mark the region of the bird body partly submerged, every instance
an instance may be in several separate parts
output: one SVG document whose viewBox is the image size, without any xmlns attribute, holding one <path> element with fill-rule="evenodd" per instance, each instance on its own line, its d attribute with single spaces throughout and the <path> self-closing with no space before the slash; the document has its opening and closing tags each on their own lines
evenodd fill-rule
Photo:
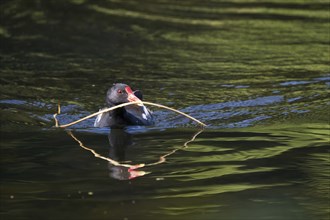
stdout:
<svg viewBox="0 0 330 220">
<path fill-rule="evenodd" d="M 152 114 L 143 104 L 135 104 L 119 108 L 112 111 L 99 114 L 94 123 L 94 127 L 124 127 L 130 125 L 154 125 Z M 129 102 L 136 102 L 142 100 L 142 93 L 139 91 L 133 91 L 128 85 L 120 83 L 115 84 L 108 90 L 106 98 L 106 102 L 108 105 L 108 107 L 112 107 L 121 104 Z"/>
</svg>

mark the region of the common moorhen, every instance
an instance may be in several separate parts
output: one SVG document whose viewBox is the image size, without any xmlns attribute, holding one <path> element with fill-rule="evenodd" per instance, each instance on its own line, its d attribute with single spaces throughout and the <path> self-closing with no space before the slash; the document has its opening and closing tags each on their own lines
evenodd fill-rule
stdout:
<svg viewBox="0 0 330 220">
<path fill-rule="evenodd" d="M 112 111 L 99 114 L 94 123 L 94 127 L 107 127 L 120 128 L 124 127 L 128 125 L 150 125 L 154 124 L 152 115 L 150 111 L 141 103 L 136 105 L 131 105 L 119 108 Z M 106 100 L 108 107 L 112 107 L 123 103 L 141 101 L 142 99 L 142 93 L 139 91 L 133 91 L 128 85 L 121 83 L 116 83 L 107 91 Z"/>
</svg>

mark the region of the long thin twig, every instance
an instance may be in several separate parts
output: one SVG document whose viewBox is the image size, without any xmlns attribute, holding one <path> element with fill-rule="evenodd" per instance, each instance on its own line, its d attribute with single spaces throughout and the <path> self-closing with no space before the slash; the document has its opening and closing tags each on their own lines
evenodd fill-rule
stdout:
<svg viewBox="0 0 330 220">
<path fill-rule="evenodd" d="M 208 126 L 207 125 L 193 117 L 189 115 L 178 110 L 174 109 L 170 107 L 159 104 L 154 103 L 150 102 L 140 101 L 144 104 L 155 106 L 162 108 L 164 108 L 168 110 L 173 111 L 186 117 L 196 122 L 204 127 Z"/>
<path fill-rule="evenodd" d="M 60 102 L 61 101 L 58 101 L 58 105 L 57 114 L 56 112 L 53 116 L 55 121 L 55 126 L 58 127 L 59 127 L 59 124 L 57 118 L 55 117 L 61 113 Z"/>
<path fill-rule="evenodd" d="M 206 127 L 206 124 L 205 124 L 191 116 L 178 110 L 163 105 L 150 102 L 140 101 L 136 102 L 131 102 L 125 103 L 101 110 L 101 111 L 94 113 L 78 120 L 64 125 L 58 125 L 56 117 L 57 114 L 54 114 L 54 117 L 56 121 L 56 127 L 65 128 L 78 123 L 85 120 L 93 117 L 106 112 L 111 111 L 115 109 L 130 105 L 137 104 L 143 104 L 155 106 L 173 111 L 186 117 L 196 122 L 204 127 Z"/>
</svg>

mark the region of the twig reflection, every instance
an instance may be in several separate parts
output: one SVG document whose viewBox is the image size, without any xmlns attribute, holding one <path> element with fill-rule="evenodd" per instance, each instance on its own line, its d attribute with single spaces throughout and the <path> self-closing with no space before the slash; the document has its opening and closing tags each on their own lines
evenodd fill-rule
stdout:
<svg viewBox="0 0 330 220">
<path fill-rule="evenodd" d="M 175 149 L 168 153 L 164 155 L 160 156 L 159 161 L 152 163 L 145 164 L 145 166 L 151 166 L 160 164 L 165 162 L 166 161 L 166 157 L 167 157 L 173 154 L 179 150 L 186 149 L 184 148 L 188 148 L 188 144 L 194 141 L 198 135 L 204 131 L 204 128 L 201 128 L 200 130 L 195 133 L 191 139 L 185 142 L 181 148 L 179 148 Z"/>
<path fill-rule="evenodd" d="M 118 161 L 108 157 L 103 156 L 98 153 L 94 150 L 88 147 L 73 134 L 72 131 L 66 131 L 75 141 L 79 143 L 79 146 L 86 150 L 91 152 L 94 156 L 105 161 L 109 162 L 109 170 L 111 170 L 111 177 L 122 180 L 131 179 L 149 174 L 150 172 L 141 171 L 136 169 L 144 167 L 149 167 L 161 164 L 165 162 L 167 157 L 182 149 L 188 148 L 188 144 L 194 141 L 198 135 L 204 131 L 203 127 L 195 133 L 192 138 L 187 141 L 183 144 L 181 148 L 175 149 L 159 157 L 158 161 L 150 163 L 134 164 L 136 165 L 125 163 L 121 163 Z M 112 138 L 116 137 L 120 137 L 115 129 L 112 130 L 114 131 L 110 131 L 109 138 L 110 146 L 113 147 L 112 151 L 114 151 L 112 157 L 118 157 L 119 160 L 124 159 L 123 153 L 124 155 L 126 149 L 124 145 L 115 146 L 115 145 L 111 139 L 111 132 L 115 133 Z M 115 156 L 117 149 L 115 148 L 119 148 L 121 152 Z"/>
</svg>

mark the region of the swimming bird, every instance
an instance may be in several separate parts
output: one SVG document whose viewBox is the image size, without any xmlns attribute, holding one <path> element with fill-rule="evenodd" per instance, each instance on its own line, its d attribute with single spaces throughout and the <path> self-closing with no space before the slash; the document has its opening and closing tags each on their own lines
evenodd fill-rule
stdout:
<svg viewBox="0 0 330 220">
<path fill-rule="evenodd" d="M 124 127 L 128 125 L 153 125 L 154 123 L 152 113 L 142 104 L 131 105 L 119 108 L 112 111 L 106 112 L 98 115 L 94 123 L 94 127 L 105 127 L 120 128 Z M 138 90 L 133 92 L 131 88 L 126 84 L 120 83 L 116 83 L 107 91 L 106 98 L 106 102 L 109 108 L 121 104 L 129 102 L 137 102 L 142 100 L 142 93 Z"/>
</svg>

